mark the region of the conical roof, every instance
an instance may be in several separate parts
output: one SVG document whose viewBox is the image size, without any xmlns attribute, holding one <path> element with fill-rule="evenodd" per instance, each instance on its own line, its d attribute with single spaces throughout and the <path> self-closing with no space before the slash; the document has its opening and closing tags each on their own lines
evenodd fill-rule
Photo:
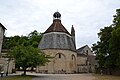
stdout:
<svg viewBox="0 0 120 80">
<path fill-rule="evenodd" d="M 70 35 L 70 34 L 64 26 L 62 25 L 61 20 L 57 19 L 53 20 L 53 23 L 51 25 L 44 33 L 55 32 L 61 32 L 66 33 Z"/>
</svg>

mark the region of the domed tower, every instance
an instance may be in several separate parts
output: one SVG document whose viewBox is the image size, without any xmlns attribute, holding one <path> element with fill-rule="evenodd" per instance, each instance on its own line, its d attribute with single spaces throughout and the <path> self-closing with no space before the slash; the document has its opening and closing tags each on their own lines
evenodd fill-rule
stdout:
<svg viewBox="0 0 120 80">
<path fill-rule="evenodd" d="M 44 70 L 48 72 L 49 73 L 74 73 L 76 70 L 76 57 L 77 55 L 75 51 L 76 51 L 76 45 L 74 43 L 72 35 L 68 32 L 66 28 L 62 25 L 61 20 L 61 15 L 58 11 L 54 13 L 53 16 L 53 22 L 50 26 L 43 34 L 43 36 L 39 44 L 38 48 L 46 54 L 52 56 L 50 57 L 54 57 L 50 60 L 52 61 L 47 64 L 47 65 L 37 68 L 37 72 L 41 71 L 45 71 Z"/>
</svg>

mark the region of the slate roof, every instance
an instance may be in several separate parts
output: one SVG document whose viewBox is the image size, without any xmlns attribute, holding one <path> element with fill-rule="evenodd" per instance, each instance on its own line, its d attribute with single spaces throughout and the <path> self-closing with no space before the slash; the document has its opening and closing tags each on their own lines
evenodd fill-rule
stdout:
<svg viewBox="0 0 120 80">
<path fill-rule="evenodd" d="M 60 49 L 69 50 L 76 51 L 74 43 L 71 37 L 65 34 L 53 33 L 49 34 L 44 34 L 42 38 L 38 47 L 41 49 Z"/>
<path fill-rule="evenodd" d="M 7 29 L 3 26 L 0 22 L 0 26 L 4 29 Z"/>
<path fill-rule="evenodd" d="M 60 19 L 56 19 L 54 20 L 53 21 L 53 22 L 49 28 L 43 33 L 46 34 L 44 33 L 54 32 L 62 32 L 66 33 L 70 35 L 70 34 L 67 30 L 62 24 Z"/>
<path fill-rule="evenodd" d="M 83 50 L 87 45 L 84 46 L 76 50 L 79 54 L 82 50 L 83 52 Z"/>
</svg>

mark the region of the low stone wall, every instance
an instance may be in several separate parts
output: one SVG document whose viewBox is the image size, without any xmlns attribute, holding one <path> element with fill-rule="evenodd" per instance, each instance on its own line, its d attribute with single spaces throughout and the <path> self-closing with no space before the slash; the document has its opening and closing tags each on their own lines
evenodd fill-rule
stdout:
<svg viewBox="0 0 120 80">
<path fill-rule="evenodd" d="M 9 67 L 8 64 L 7 58 L 0 58 L 0 65 L 2 68 L 2 70 L 5 74 L 7 71 L 7 67 L 8 69 L 8 73 L 12 73 L 12 70 L 15 69 L 15 65 L 13 60 L 12 59 L 9 63 Z"/>
</svg>

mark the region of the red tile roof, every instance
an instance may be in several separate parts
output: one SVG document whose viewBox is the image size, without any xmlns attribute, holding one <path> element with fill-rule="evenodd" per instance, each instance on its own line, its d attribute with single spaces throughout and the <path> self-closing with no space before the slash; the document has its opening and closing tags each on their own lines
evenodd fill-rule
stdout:
<svg viewBox="0 0 120 80">
<path fill-rule="evenodd" d="M 52 25 L 43 33 L 56 32 L 62 32 L 66 33 L 70 35 L 70 34 L 64 26 L 62 25 L 61 20 L 57 19 L 53 20 L 53 21 Z"/>
</svg>

